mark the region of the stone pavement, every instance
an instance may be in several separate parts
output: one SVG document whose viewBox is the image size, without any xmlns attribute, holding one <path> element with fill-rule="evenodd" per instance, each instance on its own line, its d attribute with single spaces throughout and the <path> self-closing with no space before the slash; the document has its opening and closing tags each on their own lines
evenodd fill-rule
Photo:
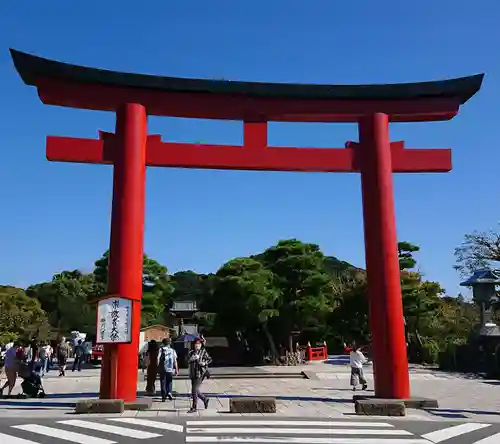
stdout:
<svg viewBox="0 0 500 444">
<path fill-rule="evenodd" d="M 278 371 L 296 373 L 302 370 L 308 373 L 312 379 L 248 379 L 242 374 L 242 379 L 213 379 L 205 381 L 203 389 L 212 399 L 208 410 L 200 410 L 198 417 L 225 415 L 229 409 L 229 398 L 236 396 L 251 396 L 256 395 L 273 396 L 277 398 L 277 416 L 295 417 L 344 418 L 353 416 L 352 392 L 349 386 L 349 368 L 343 357 L 336 357 L 325 363 L 315 363 L 297 367 L 280 367 Z M 423 411 L 409 410 L 406 419 L 462 421 L 500 422 L 500 381 L 484 380 L 465 375 L 445 373 L 425 368 L 412 367 L 410 372 L 412 393 L 415 396 L 433 398 L 439 401 L 440 408 Z M 99 381 L 99 369 L 89 369 L 78 373 L 69 372 L 66 378 L 58 378 L 55 372 L 44 377 L 44 386 L 48 396 L 44 399 L 0 399 L 0 417 L 15 417 L 20 415 L 41 416 L 55 416 L 70 413 L 76 400 L 97 396 Z M 152 416 L 167 417 L 186 416 L 189 405 L 189 382 L 185 380 L 176 380 L 174 389 L 179 394 L 173 402 L 162 403 L 156 398 L 151 411 L 125 412 L 124 416 L 148 417 Z M 369 365 L 365 370 L 369 385 L 373 387 L 373 375 Z M 143 376 L 139 373 L 138 390 L 141 394 L 145 384 Z M 260 367 L 261 372 L 275 372 L 277 367 Z"/>
</svg>

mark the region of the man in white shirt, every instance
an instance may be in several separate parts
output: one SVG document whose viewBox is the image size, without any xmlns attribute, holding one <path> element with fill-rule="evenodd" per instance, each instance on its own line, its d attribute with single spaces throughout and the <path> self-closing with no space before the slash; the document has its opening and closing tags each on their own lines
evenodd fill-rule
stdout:
<svg viewBox="0 0 500 444">
<path fill-rule="evenodd" d="M 51 355 L 52 347 L 47 343 L 43 344 L 45 345 L 40 346 L 38 353 L 39 359 L 41 366 L 41 375 L 42 377 L 48 372 L 49 368 L 49 364 L 51 360 Z"/>
<path fill-rule="evenodd" d="M 158 372 L 160 377 L 161 393 L 163 403 L 167 399 L 172 400 L 173 398 L 172 394 L 173 384 L 173 377 L 178 375 L 179 371 L 176 351 L 171 346 L 171 339 L 164 339 L 158 355 Z"/>
<path fill-rule="evenodd" d="M 356 345 L 353 345 L 352 351 L 350 353 L 350 357 L 351 375 L 350 382 L 353 391 L 356 391 L 357 386 L 362 383 L 362 390 L 367 390 L 367 382 L 364 376 L 363 371 L 363 365 L 367 360 L 361 351 Z"/>
</svg>

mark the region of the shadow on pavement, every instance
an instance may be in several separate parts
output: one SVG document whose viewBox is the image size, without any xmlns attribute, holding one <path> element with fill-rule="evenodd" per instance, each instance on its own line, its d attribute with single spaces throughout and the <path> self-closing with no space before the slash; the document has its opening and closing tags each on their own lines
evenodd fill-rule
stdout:
<svg viewBox="0 0 500 444">
<path fill-rule="evenodd" d="M 0 408 L 16 406 L 19 407 L 66 408 L 75 406 L 75 402 L 51 402 L 50 399 L 56 400 L 61 399 L 88 398 L 98 398 L 98 392 L 79 392 L 77 393 L 61 393 L 53 394 L 47 393 L 44 399 L 0 399 Z M 279 396 L 265 395 L 274 397 L 278 401 L 313 402 L 336 403 L 352 403 L 352 398 L 336 398 L 316 396 Z M 208 397 L 215 397 L 223 399 L 240 398 L 249 398 L 262 395 L 245 395 L 221 393 L 213 393 L 207 392 Z M 191 398 L 191 393 L 174 393 L 177 398 Z M 138 392 L 138 397 L 146 397 L 145 392 Z"/>
<path fill-rule="evenodd" d="M 32 400 L 0 400 L 0 408 L 13 408 L 24 409 L 28 408 L 31 410 L 44 410 L 52 408 L 74 408 L 76 403 L 45 402 L 47 401 L 34 399 Z"/>
<path fill-rule="evenodd" d="M 368 392 L 373 392 L 374 390 L 369 388 L 363 391 L 364 390 L 359 389 L 355 391 L 352 390 L 352 388 L 338 388 L 326 387 L 323 387 L 319 388 L 313 388 L 310 390 L 327 391 L 345 391 L 350 392 L 353 394 L 362 394 Z"/>
<path fill-rule="evenodd" d="M 485 381 L 481 381 L 482 383 L 496 386 L 500 385 L 500 381 L 496 380 L 487 380 Z"/>
<path fill-rule="evenodd" d="M 349 365 L 350 362 L 349 357 L 350 356 L 340 356 L 336 357 L 331 357 L 327 359 L 324 363 L 326 364 L 335 365 Z"/>
<path fill-rule="evenodd" d="M 467 415 L 492 415 L 499 416 L 500 412 L 490 411 L 475 410 L 463 409 L 424 409 L 425 411 L 430 413 L 436 416 L 440 416 L 448 418 L 454 418 L 452 417 L 461 418 L 467 418 L 466 414 Z"/>
</svg>

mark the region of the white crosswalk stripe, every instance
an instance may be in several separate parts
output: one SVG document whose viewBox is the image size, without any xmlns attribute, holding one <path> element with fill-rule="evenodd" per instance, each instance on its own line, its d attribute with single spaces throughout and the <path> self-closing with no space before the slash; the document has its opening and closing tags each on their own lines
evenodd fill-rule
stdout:
<svg viewBox="0 0 500 444">
<path fill-rule="evenodd" d="M 209 434 L 211 433 L 219 435 L 226 434 L 241 434 L 245 435 L 252 434 L 290 435 L 354 435 L 358 434 L 369 435 L 412 435 L 412 433 L 405 430 L 393 429 L 389 430 L 373 429 L 367 429 L 359 430 L 348 428 L 307 429 L 297 428 L 269 428 L 265 427 L 253 428 L 235 428 L 228 427 L 224 428 L 187 428 L 187 434 Z"/>
<path fill-rule="evenodd" d="M 185 442 L 192 443 L 247 443 L 270 444 L 429 444 L 429 441 L 424 439 L 403 439 L 397 438 L 393 439 L 383 438 L 363 438 L 359 437 L 353 438 L 348 438 L 344 437 L 340 438 L 315 438 L 304 437 L 300 438 L 296 437 L 275 437 L 271 438 L 265 437 L 249 437 L 235 436 L 237 437 L 225 436 L 220 437 L 212 436 L 199 439 L 203 437 L 187 437 Z"/>
<path fill-rule="evenodd" d="M 479 440 L 472 444 L 496 444 L 500 443 L 500 433 L 496 433 L 496 434 L 490 436 Z"/>
<path fill-rule="evenodd" d="M 158 429 L 171 431 L 178 432 L 182 433 L 184 431 L 184 427 L 181 425 L 164 422 L 134 418 L 108 418 L 109 421 L 111 421 L 133 425 L 148 427 L 155 429 Z"/>
<path fill-rule="evenodd" d="M 162 435 L 155 433 L 148 432 L 105 424 L 94 422 L 79 420 L 67 420 L 65 421 L 57 421 L 61 424 L 82 428 L 99 431 L 131 438 L 140 439 L 147 439 L 161 437 Z"/>
<path fill-rule="evenodd" d="M 11 435 L 0 433 L 0 444 L 39 444 L 33 441 L 21 438 L 15 437 Z"/>
<path fill-rule="evenodd" d="M 271 420 L 264 420 L 260 421 L 256 420 L 205 420 L 200 420 L 196 421 L 187 421 L 186 426 L 268 426 L 288 426 L 293 425 L 299 427 L 343 427 L 347 425 L 350 427 L 375 427 L 390 428 L 395 427 L 389 423 L 361 421 L 359 422 L 351 421 L 309 421 Z"/>
<path fill-rule="evenodd" d="M 157 421 L 135 418 L 107 418 L 107 421 L 113 421 L 119 423 L 123 423 L 123 425 L 113 425 L 97 421 L 75 420 L 67 420 L 55 421 L 53 426 L 42 425 L 38 424 L 25 424 L 12 426 L 10 428 L 35 435 L 32 440 L 7 434 L 0 433 L 0 444 L 39 444 L 37 437 L 43 436 L 52 438 L 56 440 L 68 441 L 78 444 L 117 444 L 121 437 L 142 440 L 165 437 L 165 435 L 143 430 L 147 428 L 167 432 L 182 433 L 184 430 L 184 426 L 161 421 Z M 81 429 L 86 429 L 84 434 L 70 430 L 73 427 Z M 142 427 L 142 430 L 131 428 L 135 426 Z M 118 435 L 114 438 L 106 437 L 108 435 Z M 96 434 L 105 436 L 95 436 Z"/>
<path fill-rule="evenodd" d="M 442 429 L 422 435 L 422 437 L 426 439 L 432 443 L 436 444 L 465 434 L 491 426 L 491 424 L 475 423 L 465 423 Z"/>
<path fill-rule="evenodd" d="M 428 440 L 417 438 L 409 431 L 396 428 L 392 425 L 384 422 L 344 421 L 278 421 L 238 420 L 232 421 L 210 420 L 186 421 L 186 443 L 222 443 L 297 444 L 429 444 Z"/>
<path fill-rule="evenodd" d="M 38 444 L 47 442 L 47 436 L 55 444 L 63 441 L 79 444 L 118 444 L 125 438 L 127 442 L 152 439 L 155 444 L 158 438 L 165 438 L 177 436 L 187 444 L 385 444 L 450 444 L 457 438 L 468 444 L 500 444 L 500 434 L 497 427 L 484 423 L 464 423 L 452 425 L 444 425 L 440 429 L 418 436 L 394 423 L 369 421 L 354 421 L 338 419 L 326 420 L 297 420 L 237 419 L 233 420 L 215 419 L 186 420 L 186 426 L 159 420 L 130 417 L 115 417 L 96 420 L 54 420 L 43 425 L 34 423 L 11 425 L 12 435 L 2 429 L 0 436 L 0 444 Z M 489 430 L 490 436 L 484 437 Z"/>
<path fill-rule="evenodd" d="M 111 441 L 111 440 L 73 432 L 62 429 L 35 424 L 26 424 L 24 425 L 13 426 L 13 428 L 33 433 L 76 443 L 81 444 L 115 444 L 115 441 Z"/>
</svg>

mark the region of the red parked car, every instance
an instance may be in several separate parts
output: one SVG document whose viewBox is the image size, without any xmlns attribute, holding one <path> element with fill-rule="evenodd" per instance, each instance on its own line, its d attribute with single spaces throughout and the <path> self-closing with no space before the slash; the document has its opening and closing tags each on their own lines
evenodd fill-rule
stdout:
<svg viewBox="0 0 500 444">
<path fill-rule="evenodd" d="M 102 360 L 104 352 L 103 347 L 102 345 L 96 345 L 92 347 L 92 351 L 91 355 L 90 360 L 92 364 L 100 364 Z"/>
</svg>

